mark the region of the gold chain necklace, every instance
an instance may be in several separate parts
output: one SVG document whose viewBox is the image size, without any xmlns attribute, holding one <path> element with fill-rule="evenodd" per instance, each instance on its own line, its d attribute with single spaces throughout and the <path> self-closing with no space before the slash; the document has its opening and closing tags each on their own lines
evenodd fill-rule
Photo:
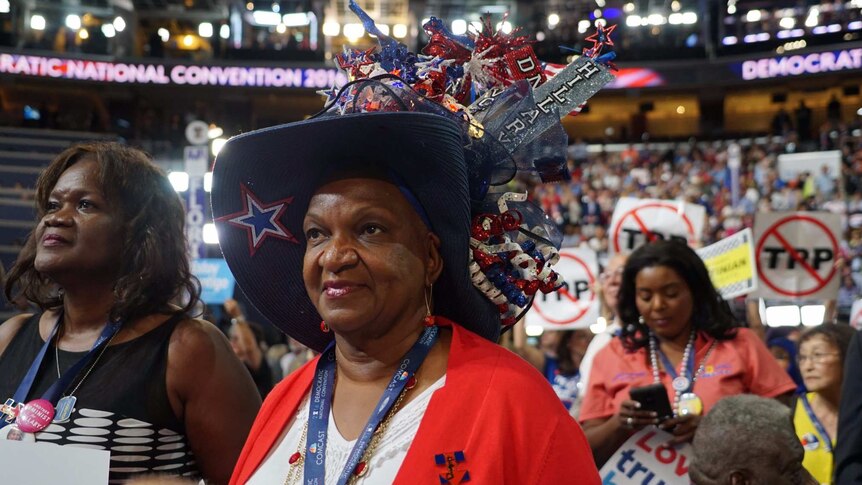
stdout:
<svg viewBox="0 0 862 485">
<path fill-rule="evenodd" d="M 399 395 L 395 403 L 387 414 L 385 418 L 378 426 L 373 435 L 368 447 L 364 453 L 362 459 L 359 463 L 349 479 L 348 484 L 353 484 L 359 478 L 365 475 L 370 467 L 368 463 L 376 448 L 389 423 L 399 408 L 408 391 L 414 388 L 418 381 L 413 375 L 408 382 L 404 389 Z M 308 427 L 308 420 L 306 419 L 300 439 L 297 451 L 292 454 L 289 459 L 290 468 L 284 482 L 284 485 L 290 485 L 298 479 L 301 481 L 303 470 L 302 464 L 305 462 L 305 452 Z"/>
</svg>

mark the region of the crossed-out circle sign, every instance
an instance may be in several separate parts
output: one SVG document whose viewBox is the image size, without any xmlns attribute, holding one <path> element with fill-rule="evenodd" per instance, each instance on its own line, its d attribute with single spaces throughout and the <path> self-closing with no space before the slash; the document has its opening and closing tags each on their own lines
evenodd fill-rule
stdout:
<svg viewBox="0 0 862 485">
<path fill-rule="evenodd" d="M 559 325 L 574 325 L 584 318 L 593 307 L 597 304 L 596 295 L 593 290 L 596 280 L 596 275 L 587 258 L 579 256 L 576 251 L 564 249 L 560 252 L 560 260 L 552 267 L 568 286 L 546 295 L 537 292 L 533 304 L 533 309 L 539 317 L 550 324 Z M 589 297 L 580 296 L 585 293 L 589 293 Z"/>
<path fill-rule="evenodd" d="M 779 219 L 766 228 L 759 238 L 756 248 L 758 275 L 764 284 L 779 295 L 795 298 L 810 296 L 825 288 L 834 279 L 837 269 L 834 263 L 839 253 L 839 245 L 831 229 L 818 218 L 803 214 L 794 214 Z M 789 282 L 779 280 L 801 281 L 811 283 L 800 288 L 791 288 Z M 789 278 L 792 273 L 800 277 Z"/>
<path fill-rule="evenodd" d="M 666 216 L 669 211 L 678 217 L 679 221 L 674 224 L 684 229 L 688 243 L 693 245 L 698 239 L 698 235 L 694 225 L 684 210 L 680 210 L 680 203 L 655 201 L 642 203 L 622 213 L 612 228 L 612 240 L 614 252 L 629 251 L 634 249 L 633 231 L 637 231 L 644 235 L 650 242 L 658 238 L 678 236 L 672 233 L 663 234 L 656 230 L 654 223 L 659 217 Z M 621 244 L 621 238 L 625 232 L 629 241 L 624 249 Z"/>
</svg>

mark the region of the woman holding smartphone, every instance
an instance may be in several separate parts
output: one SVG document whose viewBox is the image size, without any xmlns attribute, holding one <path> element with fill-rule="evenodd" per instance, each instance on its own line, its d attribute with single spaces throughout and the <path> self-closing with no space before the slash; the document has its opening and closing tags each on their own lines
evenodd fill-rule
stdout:
<svg viewBox="0 0 862 485">
<path fill-rule="evenodd" d="M 790 399 L 796 385 L 780 367 L 759 338 L 748 329 L 739 328 L 727 304 L 712 285 L 707 269 L 696 253 L 685 244 L 674 241 L 658 241 L 641 247 L 631 255 L 624 269 L 619 300 L 619 314 L 623 327 L 619 336 L 597 354 L 581 410 L 580 419 L 599 467 L 636 431 L 648 425 L 659 425 L 673 434 L 675 443 L 690 441 L 702 416 L 722 397 L 743 393 Z M 663 401 L 661 390 L 637 389 L 657 384 L 664 388 L 673 414 L 669 419 L 660 419 L 661 410 L 651 404 Z M 643 404 L 631 398 L 632 394 L 643 397 Z"/>
</svg>

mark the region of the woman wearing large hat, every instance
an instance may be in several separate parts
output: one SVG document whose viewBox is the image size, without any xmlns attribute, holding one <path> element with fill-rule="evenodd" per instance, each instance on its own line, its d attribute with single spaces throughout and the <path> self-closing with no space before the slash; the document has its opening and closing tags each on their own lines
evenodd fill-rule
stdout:
<svg viewBox="0 0 862 485">
<path fill-rule="evenodd" d="M 227 143 L 216 161 L 212 201 L 223 252 L 241 287 L 258 309 L 287 334 L 322 354 L 278 385 L 267 398 L 236 467 L 232 484 L 296 483 L 600 483 L 585 436 L 541 376 L 523 360 L 494 343 L 503 327 L 522 315 L 536 291 L 552 291 L 561 284 L 549 267 L 557 257 L 554 241 L 559 237 L 540 211 L 521 197 L 492 189 L 528 166 L 547 180 L 565 172 L 565 161 L 548 157 L 549 140 L 559 141 L 559 115 L 551 129 L 538 129 L 548 119 L 540 117 L 533 132 L 513 142 L 503 137 L 502 111 L 539 105 L 525 81 L 497 91 L 490 102 L 465 108 L 449 90 L 437 92 L 421 57 L 412 64 L 404 62 L 408 54 L 378 32 L 384 50 L 372 58 L 349 52 L 339 59 L 354 82 L 332 97 L 329 109 L 320 117 L 237 136 Z M 399 76 L 376 76 L 375 70 L 388 71 L 391 63 L 401 64 Z M 584 57 L 583 65 L 605 72 L 607 67 Z"/>
</svg>

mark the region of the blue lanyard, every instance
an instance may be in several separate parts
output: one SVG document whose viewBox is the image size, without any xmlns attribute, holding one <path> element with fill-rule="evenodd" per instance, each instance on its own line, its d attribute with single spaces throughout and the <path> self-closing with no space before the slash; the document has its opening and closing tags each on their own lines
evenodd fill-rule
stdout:
<svg viewBox="0 0 862 485">
<path fill-rule="evenodd" d="M 660 345 L 656 345 L 658 354 L 662 361 L 662 364 L 666 372 L 671 376 L 671 380 L 675 379 L 678 375 L 673 365 L 663 351 L 661 350 Z M 695 346 L 693 344 L 689 355 L 688 362 L 683 364 L 686 366 L 684 376 L 688 378 L 690 383 L 694 374 L 695 358 Z M 691 383 L 688 389 L 685 390 L 687 391 L 691 388 Z"/>
<path fill-rule="evenodd" d="M 309 485 L 324 485 L 326 451 L 328 427 L 336 370 L 334 342 L 331 342 L 321 356 L 317 364 L 310 400 L 310 409 L 307 434 L 306 455 L 304 466 L 304 484 Z M 426 327 L 417 341 L 403 358 L 352 450 L 337 483 L 343 485 L 348 482 L 368 447 L 374 433 L 389 412 L 410 379 L 419 368 L 436 341 L 439 333 L 438 326 Z"/>
<path fill-rule="evenodd" d="M 802 402 L 804 409 L 818 434 L 824 442 L 824 447 L 828 453 L 832 453 L 832 445 L 830 437 L 822 424 L 813 411 L 809 402 L 806 394 L 802 394 L 800 398 Z"/>
<path fill-rule="evenodd" d="M 42 398 L 56 405 L 61 395 L 69 386 L 85 366 L 92 361 L 98 351 L 102 348 L 104 344 L 118 332 L 121 326 L 121 322 L 107 322 L 101 334 L 87 354 L 80 359 L 69 369 L 43 394 Z M 19 385 L 12 399 L 17 404 L 26 400 L 31 390 L 40 367 L 49 348 L 56 335 L 63 320 L 63 312 L 61 311 L 53 330 L 35 358 L 24 378 Z M 0 420 L 0 428 L 8 424 Z"/>
</svg>

